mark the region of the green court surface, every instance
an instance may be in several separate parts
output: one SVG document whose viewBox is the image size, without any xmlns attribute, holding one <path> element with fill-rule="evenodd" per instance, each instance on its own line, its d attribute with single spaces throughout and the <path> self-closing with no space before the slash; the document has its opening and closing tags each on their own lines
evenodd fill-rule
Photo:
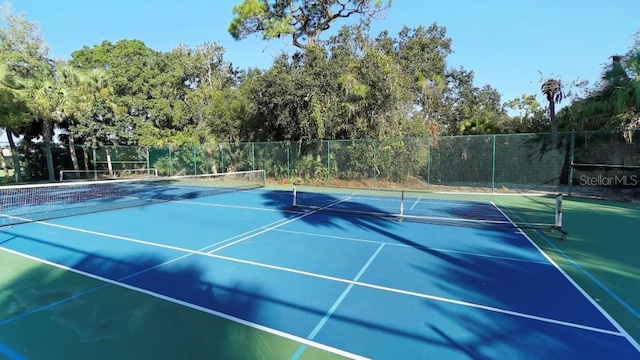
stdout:
<svg viewBox="0 0 640 360">
<path fill-rule="evenodd" d="M 563 201 L 563 227 L 569 234 L 567 241 L 560 241 L 557 234 L 538 231 L 525 230 L 536 243 L 559 265 L 636 340 L 640 340 L 640 267 L 640 236 L 638 232 L 640 228 L 640 204 L 615 202 L 595 199 L 565 197 Z M 514 220 L 522 219 L 528 222 L 540 221 L 541 214 L 548 214 L 554 206 L 554 197 L 493 196 L 494 201 Z"/>
<path fill-rule="evenodd" d="M 139 292 L 104 282 L 4 251 L 0 251 L 0 322 L 0 359 L 18 360 L 23 359 L 209 359 L 287 359 L 301 346 L 296 341 L 227 320 L 217 316 Z M 341 359 L 344 357 L 322 350 L 308 346 L 301 359 Z M 2 343 L 21 344 L 23 349 L 18 346 L 8 348 Z M 33 345 L 34 338 L 41 343 L 37 346 Z M 18 354 L 26 353 L 26 357 Z"/>
</svg>

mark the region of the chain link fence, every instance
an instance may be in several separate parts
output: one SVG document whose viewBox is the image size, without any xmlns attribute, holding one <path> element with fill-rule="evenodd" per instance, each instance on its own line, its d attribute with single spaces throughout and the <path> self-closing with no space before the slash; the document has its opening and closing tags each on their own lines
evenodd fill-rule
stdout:
<svg viewBox="0 0 640 360">
<path fill-rule="evenodd" d="M 503 192 L 528 190 L 585 194 L 609 191 L 635 195 L 640 188 L 640 130 L 634 133 L 600 132 L 580 132 L 562 133 L 553 138 L 550 134 L 508 134 L 421 138 L 397 138 L 374 140 L 347 140 L 300 142 L 266 142 L 155 147 L 105 147 L 94 149 L 81 146 L 69 147 L 58 144 L 51 147 L 57 180 L 98 179 L 128 176 L 176 176 L 263 169 L 270 181 L 281 183 L 295 182 L 329 186 L 420 189 L 438 191 L 484 191 Z M 47 181 L 46 151 L 41 143 L 28 148 L 18 147 L 18 156 L 25 182 Z M 4 183 L 14 182 L 11 153 L 4 145 Z"/>
</svg>

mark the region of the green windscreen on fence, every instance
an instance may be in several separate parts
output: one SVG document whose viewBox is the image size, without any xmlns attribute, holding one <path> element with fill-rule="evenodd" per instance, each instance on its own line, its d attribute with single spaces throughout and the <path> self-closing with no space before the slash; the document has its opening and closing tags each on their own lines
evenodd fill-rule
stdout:
<svg viewBox="0 0 640 360">
<path fill-rule="evenodd" d="M 265 142 L 147 147 L 119 146 L 92 148 L 85 146 L 70 147 L 59 144 L 51 147 L 57 181 L 62 174 L 82 175 L 83 179 L 99 179 L 105 176 L 112 178 L 125 174 L 147 174 L 161 176 L 176 176 L 206 174 L 264 169 L 267 178 L 279 182 L 290 182 L 345 187 L 418 189 L 436 191 L 463 190 L 496 191 L 531 190 L 575 192 L 614 188 L 624 191 L 640 188 L 640 131 L 630 132 L 573 132 L 556 134 L 507 134 L 437 137 L 333 140 L 300 142 Z M 17 149 L 25 181 L 39 181 L 48 179 L 46 152 L 43 144 L 20 144 Z M 9 171 L 5 168 L 5 183 L 10 182 Z"/>
</svg>

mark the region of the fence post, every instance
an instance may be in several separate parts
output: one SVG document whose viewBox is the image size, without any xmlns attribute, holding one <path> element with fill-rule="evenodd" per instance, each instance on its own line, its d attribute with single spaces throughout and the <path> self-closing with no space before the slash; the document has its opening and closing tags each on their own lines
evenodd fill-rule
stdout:
<svg viewBox="0 0 640 360">
<path fill-rule="evenodd" d="M 146 150 L 147 155 L 146 153 L 147 161 L 147 170 L 148 172 L 151 167 L 150 164 L 150 150 L 148 145 L 146 148 L 147 152 Z"/>
<path fill-rule="evenodd" d="M 172 148 L 169 144 L 168 148 L 169 154 L 169 176 L 173 176 L 172 161 Z"/>
<path fill-rule="evenodd" d="M 327 181 L 329 184 L 331 179 L 330 168 L 330 147 L 331 141 L 329 140 L 326 141 L 327 151 Z"/>
<path fill-rule="evenodd" d="M 427 149 L 427 177 L 427 189 L 430 189 L 430 180 L 431 160 L 431 137 L 428 138 Z"/>
<path fill-rule="evenodd" d="M 94 179 L 98 179 L 97 174 L 96 155 L 96 150 L 94 146 L 92 149 L 93 166 L 94 170 Z"/>
<path fill-rule="evenodd" d="M 286 143 L 286 149 L 287 167 L 287 179 L 291 180 L 291 176 L 290 155 L 290 144 L 288 143 Z"/>
<path fill-rule="evenodd" d="M 495 192 L 495 183 L 496 163 L 496 136 L 495 134 L 491 137 L 493 137 L 492 152 L 492 178 L 491 182 L 492 192 Z"/>
<path fill-rule="evenodd" d="M 252 158 L 252 170 L 256 170 L 255 165 L 255 143 L 252 142 L 251 144 Z"/>
<path fill-rule="evenodd" d="M 568 195 L 570 196 L 572 193 L 573 173 L 574 167 L 573 165 L 574 163 L 575 139 L 575 131 L 571 131 L 570 144 L 570 163 L 568 185 Z"/>
<path fill-rule="evenodd" d="M 197 175 L 197 161 L 196 148 L 196 144 L 193 144 L 193 155 L 194 171 L 194 175 Z"/>
<path fill-rule="evenodd" d="M 226 172 L 224 164 L 224 148 L 222 144 L 219 144 L 220 156 L 220 164 L 221 168 L 220 169 L 222 173 Z"/>
<path fill-rule="evenodd" d="M 365 140 L 368 141 L 373 141 L 373 187 L 376 188 L 377 186 L 377 166 L 376 141 L 374 140 Z"/>
</svg>

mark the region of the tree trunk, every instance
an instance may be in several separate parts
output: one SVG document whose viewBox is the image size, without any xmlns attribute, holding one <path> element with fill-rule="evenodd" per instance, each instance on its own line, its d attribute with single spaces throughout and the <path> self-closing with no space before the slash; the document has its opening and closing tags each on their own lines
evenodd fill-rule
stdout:
<svg viewBox="0 0 640 360">
<path fill-rule="evenodd" d="M 86 171 L 90 170 L 89 165 L 89 161 L 88 152 L 87 148 L 83 147 L 83 155 L 84 167 Z"/>
<path fill-rule="evenodd" d="M 73 137 L 72 134 L 69 134 L 69 150 L 72 162 L 74 169 L 76 172 L 76 177 L 79 178 L 80 176 L 79 169 L 80 171 L 78 159 L 75 147 L 75 142 Z"/>
<path fill-rule="evenodd" d="M 551 126 L 551 132 L 552 142 L 554 145 L 557 144 L 557 139 L 558 127 L 555 110 L 555 103 L 552 99 L 549 102 L 549 111 Z"/>
<path fill-rule="evenodd" d="M 2 152 L 0 159 L 2 168 L 5 174 L 4 179 L 5 182 L 7 182 L 9 177 L 9 171 L 4 155 L 3 149 L 0 149 L 0 152 Z"/>
<path fill-rule="evenodd" d="M 106 149 L 106 156 L 108 169 L 108 173 L 111 177 L 114 175 L 113 170 L 112 160 L 110 150 L 108 149 Z"/>
<path fill-rule="evenodd" d="M 51 147 L 52 137 L 53 125 L 51 120 L 46 120 L 46 118 L 43 122 L 43 139 L 45 147 L 48 178 L 49 181 L 55 181 L 55 174 L 53 162 L 53 156 Z"/>
<path fill-rule="evenodd" d="M 5 129 L 10 147 L 12 157 L 14 172 L 15 181 L 20 184 L 23 180 L 23 178 L 20 163 L 18 156 L 18 152 L 13 137 L 12 127 L 6 127 Z"/>
</svg>

